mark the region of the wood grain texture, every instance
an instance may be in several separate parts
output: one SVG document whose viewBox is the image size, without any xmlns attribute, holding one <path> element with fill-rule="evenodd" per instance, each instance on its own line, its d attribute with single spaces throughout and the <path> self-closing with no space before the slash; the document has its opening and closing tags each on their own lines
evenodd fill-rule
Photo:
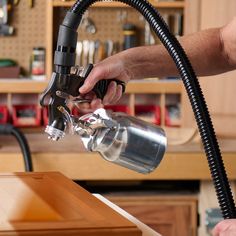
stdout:
<svg viewBox="0 0 236 236">
<path fill-rule="evenodd" d="M 201 20 L 201 0 L 185 0 L 184 22 L 184 29 L 185 35 L 191 34 L 200 30 Z M 185 89 L 183 89 L 181 103 L 181 114 L 182 112 L 181 121 L 182 127 L 190 127 L 192 128 L 196 126 L 194 117 L 187 93 L 186 93 Z"/>
<path fill-rule="evenodd" d="M 207 77 L 201 79 L 201 85 L 207 101 L 210 111 L 212 115 L 213 122 L 216 128 L 216 133 L 226 136 L 236 136 L 236 128 L 235 124 L 236 108 L 235 99 L 236 97 L 234 89 L 236 85 L 236 71 L 231 71 L 233 72 L 225 73 L 220 75 Z M 220 27 L 226 24 L 231 21 L 236 14 L 236 1 L 232 0 L 217 0 L 215 1 L 211 0 L 206 1 L 202 1 L 201 10 L 201 29 L 216 27 Z M 210 11 L 207 9 L 211 9 Z"/>
<path fill-rule="evenodd" d="M 236 98 L 234 89 L 236 85 L 236 71 L 230 72 L 214 76 L 209 76 L 205 78 L 200 78 L 200 82 L 212 119 L 217 135 L 227 137 L 236 137 L 236 128 L 235 123 L 236 109 L 235 98 Z M 191 25 L 194 31 L 210 28 L 220 27 L 226 24 L 231 21 L 236 14 L 236 1 L 232 0 L 209 0 L 205 1 L 201 0 L 190 0 L 187 8 L 188 12 L 194 4 L 198 4 L 195 14 L 191 16 L 187 13 L 186 17 L 187 17 L 185 30 L 187 31 L 191 30 Z M 185 95 L 185 99 L 183 102 L 183 114 L 189 114 L 183 117 L 183 123 L 185 127 L 190 127 L 195 124 L 191 107 L 189 106 L 189 102 L 187 97 Z M 196 14 L 198 17 L 196 18 Z M 195 20 L 191 20 L 195 18 Z"/>
<path fill-rule="evenodd" d="M 133 81 L 127 84 L 126 91 L 126 93 L 131 94 L 154 94 L 158 93 L 173 94 L 177 94 L 181 93 L 183 88 L 182 83 L 181 81 L 161 81 L 149 82 L 141 80 L 137 81 Z M 48 81 L 35 81 L 27 79 L 10 79 L 12 80 L 1 79 L 0 82 L 0 93 L 41 93 L 47 87 L 48 83 Z"/>
<path fill-rule="evenodd" d="M 191 143 L 183 145 L 173 146 L 168 146 L 167 152 L 159 166 L 153 173 L 146 175 L 140 174 L 109 162 L 105 160 L 97 153 L 86 152 L 81 143 L 79 137 L 73 136 L 66 137 L 63 141 L 57 142 L 53 142 L 48 140 L 46 135 L 42 134 L 26 134 L 32 153 L 33 163 L 35 171 L 59 171 L 71 179 L 86 180 L 163 180 L 194 179 L 209 180 L 211 179 L 207 162 L 202 146 L 198 143 Z M 16 140 L 12 137 L 1 136 L 0 139 L 0 172 L 8 172 L 23 171 L 23 160 L 21 152 Z M 235 163 L 236 151 L 236 140 L 220 140 L 220 145 L 222 148 L 224 161 L 229 178 L 236 179 L 236 167 Z"/>
<path fill-rule="evenodd" d="M 85 153 L 63 153 L 36 153 L 32 155 L 34 167 L 35 171 L 60 171 L 69 178 L 77 180 L 99 180 L 103 181 L 108 180 L 210 180 L 211 178 L 206 158 L 203 153 L 170 153 L 166 154 L 160 166 L 153 172 L 147 175 L 140 174 L 104 160 L 97 154 Z M 23 160 L 20 153 L 8 153 L 0 154 L 0 163 L 2 163 L 0 167 L 0 172 L 19 171 L 24 171 Z M 235 163 L 236 153 L 227 153 L 223 155 L 224 163 L 230 179 L 236 179 L 236 168 Z"/>
<path fill-rule="evenodd" d="M 201 0 L 185 0 L 184 23 L 184 33 L 186 34 L 190 34 L 199 31 L 200 27 L 200 12 Z"/>
<path fill-rule="evenodd" d="M 196 236 L 197 230 L 197 196 L 191 195 L 160 195 L 151 196 L 147 195 L 131 195 L 125 196 L 121 196 L 111 195 L 106 196 L 108 199 L 128 212 L 158 232 L 162 235 L 171 236 Z"/>
<path fill-rule="evenodd" d="M 36 173 L 0 174 L 0 197 L 1 201 L 0 214 L 0 235 L 56 235 L 86 235 L 102 235 L 106 236 L 111 235 L 127 235 L 137 236 L 142 234 L 134 224 L 130 222 L 86 191 L 59 173 Z"/>
</svg>

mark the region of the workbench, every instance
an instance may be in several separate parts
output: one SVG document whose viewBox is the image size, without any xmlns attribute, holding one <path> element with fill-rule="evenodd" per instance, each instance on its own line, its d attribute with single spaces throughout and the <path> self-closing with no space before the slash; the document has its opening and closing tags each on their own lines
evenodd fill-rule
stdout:
<svg viewBox="0 0 236 236">
<path fill-rule="evenodd" d="M 33 164 L 35 171 L 59 171 L 71 179 L 82 180 L 209 180 L 211 179 L 206 158 L 201 143 L 191 143 L 183 145 L 173 146 L 168 146 L 167 151 L 162 161 L 157 169 L 153 173 L 146 175 L 140 174 L 116 165 L 105 160 L 97 153 L 87 152 L 83 146 L 79 137 L 69 135 L 61 141 L 55 142 L 48 140 L 47 135 L 43 133 L 34 133 L 26 134 L 32 154 Z M 18 145 L 14 137 L 0 136 L 0 172 L 15 172 L 24 170 L 23 159 Z M 226 167 L 229 178 L 232 180 L 236 179 L 236 140 L 225 140 L 220 140 L 220 145 L 223 155 L 224 162 Z"/>
<path fill-rule="evenodd" d="M 159 167 L 153 173 L 146 175 L 140 174 L 108 162 L 101 158 L 100 154 L 88 152 L 84 149 L 83 145 L 78 137 L 73 136 L 69 136 L 58 142 L 54 142 L 47 139 L 47 135 L 42 132 L 26 134 L 32 154 L 34 171 L 59 171 L 71 179 L 89 181 L 120 181 L 165 180 L 200 180 L 200 189 L 199 193 L 195 195 L 195 199 L 189 196 L 189 200 L 184 200 L 187 205 L 191 206 L 192 211 L 197 211 L 193 206 L 198 206 L 198 210 L 201 217 L 200 219 L 201 225 L 199 229 L 199 235 L 203 236 L 207 235 L 205 227 L 205 211 L 210 207 L 218 207 L 214 189 L 211 179 L 207 161 L 201 143 L 198 142 L 175 146 L 168 146 L 167 151 Z M 18 172 L 24 170 L 23 159 L 18 145 L 14 137 L 6 136 L 0 136 L 0 172 Z M 235 188 L 234 183 L 236 179 L 236 140 L 232 139 L 223 139 L 218 141 L 221 148 L 226 169 L 234 191 Z M 196 222 L 196 217 L 193 216 L 194 222 Z M 161 198 L 165 199 L 165 195 Z M 195 203 L 197 200 L 198 204 Z"/>
</svg>

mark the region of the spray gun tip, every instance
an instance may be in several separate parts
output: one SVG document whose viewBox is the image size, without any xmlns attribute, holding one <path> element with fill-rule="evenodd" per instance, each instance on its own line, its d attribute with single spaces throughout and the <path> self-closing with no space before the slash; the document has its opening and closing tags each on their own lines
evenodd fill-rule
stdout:
<svg viewBox="0 0 236 236">
<path fill-rule="evenodd" d="M 50 140 L 57 141 L 65 136 L 65 133 L 62 131 L 51 126 L 47 126 L 45 130 L 46 133 L 49 134 L 48 139 Z"/>
</svg>

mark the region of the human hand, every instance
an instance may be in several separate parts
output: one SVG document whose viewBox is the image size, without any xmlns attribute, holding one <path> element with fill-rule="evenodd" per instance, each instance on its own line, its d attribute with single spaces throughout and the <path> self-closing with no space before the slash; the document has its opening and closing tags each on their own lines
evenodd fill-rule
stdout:
<svg viewBox="0 0 236 236">
<path fill-rule="evenodd" d="M 235 236 L 236 234 L 236 219 L 227 219 L 229 220 L 224 220 L 218 223 L 214 228 L 212 232 L 212 236 Z"/>
<path fill-rule="evenodd" d="M 124 57 L 124 53 L 121 52 L 102 61 L 95 65 L 93 69 L 90 73 L 88 77 L 86 79 L 83 86 L 79 89 L 79 91 L 82 95 L 90 94 L 92 89 L 98 81 L 106 79 L 114 79 L 122 81 L 126 83 L 131 79 L 132 75 L 131 71 L 129 69 Z M 122 94 L 122 86 L 117 84 L 114 80 L 109 84 L 108 89 L 106 94 L 104 97 L 103 101 L 102 101 L 94 96 L 92 97 L 91 106 L 92 110 L 102 106 L 102 104 L 105 105 L 115 103 L 121 98 Z"/>
</svg>

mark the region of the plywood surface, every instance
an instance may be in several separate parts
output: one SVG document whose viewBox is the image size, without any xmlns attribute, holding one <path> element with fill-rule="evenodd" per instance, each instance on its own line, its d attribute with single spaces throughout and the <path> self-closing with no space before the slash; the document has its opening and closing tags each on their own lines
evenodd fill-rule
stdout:
<svg viewBox="0 0 236 236">
<path fill-rule="evenodd" d="M 55 172 L 50 173 L 12 174 L 0 174 L 0 198 L 1 202 L 0 211 L 0 235 L 56 235 L 83 235 L 122 235 L 137 236 L 141 234 L 134 224 L 130 222 L 86 191 L 59 173 Z"/>
</svg>

